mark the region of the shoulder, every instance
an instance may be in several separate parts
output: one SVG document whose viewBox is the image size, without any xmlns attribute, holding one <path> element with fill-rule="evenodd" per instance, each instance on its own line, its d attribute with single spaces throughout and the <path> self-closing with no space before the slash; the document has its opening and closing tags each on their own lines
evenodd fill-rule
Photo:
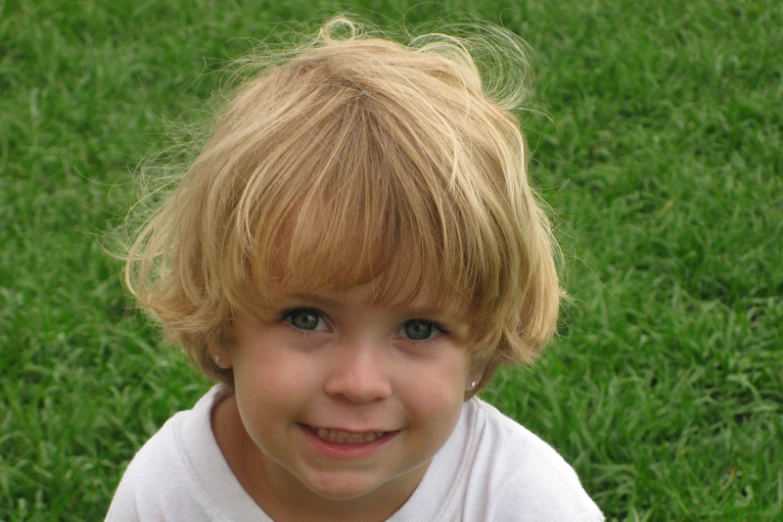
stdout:
<svg viewBox="0 0 783 522">
<path fill-rule="evenodd" d="M 476 496 L 471 500 L 478 510 L 492 513 L 490 520 L 501 521 L 574 521 L 595 522 L 604 520 L 602 513 L 583 488 L 575 471 L 551 446 L 515 421 L 480 399 L 472 399 L 466 406 L 469 433 L 467 449 L 473 464 L 468 481 L 467 496 Z"/>
<path fill-rule="evenodd" d="M 150 438 L 136 454 L 127 467 L 117 488 L 106 521 L 119 521 L 142 520 L 161 515 L 167 503 L 164 499 L 171 499 L 177 496 L 174 492 L 182 489 L 187 479 L 186 464 L 182 458 L 177 441 L 177 434 L 179 426 L 187 412 L 180 412 L 168 420 L 158 432 Z"/>
<path fill-rule="evenodd" d="M 210 461 L 210 453 L 219 452 L 211 434 L 210 419 L 211 404 L 215 401 L 216 389 L 212 389 L 196 405 L 192 410 L 182 411 L 168 419 L 158 432 L 150 438 L 136 454 L 126 469 L 114 495 L 106 521 L 159 520 L 178 519 L 185 514 L 189 520 L 213 520 L 217 518 L 210 516 L 209 496 L 204 489 L 196 468 Z"/>
</svg>

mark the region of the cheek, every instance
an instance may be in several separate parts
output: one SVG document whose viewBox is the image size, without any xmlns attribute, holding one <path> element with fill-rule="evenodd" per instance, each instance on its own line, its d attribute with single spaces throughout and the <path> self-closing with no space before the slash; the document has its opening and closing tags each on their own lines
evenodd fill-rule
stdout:
<svg viewBox="0 0 783 522">
<path fill-rule="evenodd" d="M 284 344 L 284 340 L 279 340 L 273 336 L 263 342 L 249 343 L 242 346 L 233 356 L 233 362 L 235 378 L 250 385 L 267 388 L 278 388 L 295 387 L 307 381 L 307 376 L 312 373 L 312 363 L 306 355 L 288 347 Z"/>
<path fill-rule="evenodd" d="M 235 387 L 237 404 L 244 428 L 252 441 L 265 452 L 275 452 L 274 448 L 280 448 L 288 436 L 287 430 L 291 427 L 290 423 L 301 414 L 313 393 L 310 388 L 301 384 L 305 379 L 300 378 L 301 369 L 280 365 L 278 361 L 255 360 L 251 361 L 238 361 L 235 373 Z"/>
<path fill-rule="evenodd" d="M 310 397 L 317 393 L 321 384 L 316 373 L 317 369 L 304 358 L 295 356 L 282 350 L 276 350 L 263 347 L 254 347 L 254 350 L 246 350 L 234 359 L 234 382 L 238 401 L 242 410 L 243 417 L 248 419 L 267 418 L 271 416 L 290 414 L 298 409 Z"/>
<path fill-rule="evenodd" d="M 403 375 L 399 391 L 400 398 L 404 401 L 410 414 L 429 424 L 433 422 L 453 422 L 461 410 L 464 400 L 466 372 L 466 366 L 457 360 L 425 367 L 416 372 L 409 372 Z"/>
</svg>

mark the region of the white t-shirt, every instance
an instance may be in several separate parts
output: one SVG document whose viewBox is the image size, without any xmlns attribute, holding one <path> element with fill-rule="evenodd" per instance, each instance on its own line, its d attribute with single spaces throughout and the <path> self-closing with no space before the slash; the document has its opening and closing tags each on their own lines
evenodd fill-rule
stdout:
<svg viewBox="0 0 783 522">
<path fill-rule="evenodd" d="M 604 516 L 582 487 L 573 469 L 547 444 L 523 427 L 480 399 L 474 398 L 465 403 L 455 430 L 435 456 L 424 477 L 410 498 L 387 522 L 601 522 Z M 110 522 L 141 521 L 177 521 L 200 522 L 214 521 L 273 522 L 245 491 L 231 471 L 216 442 L 211 427 L 211 410 L 224 396 L 227 390 L 219 385 L 214 387 L 190 410 L 177 413 L 143 446 L 128 466 L 116 492 L 106 519 Z"/>
</svg>

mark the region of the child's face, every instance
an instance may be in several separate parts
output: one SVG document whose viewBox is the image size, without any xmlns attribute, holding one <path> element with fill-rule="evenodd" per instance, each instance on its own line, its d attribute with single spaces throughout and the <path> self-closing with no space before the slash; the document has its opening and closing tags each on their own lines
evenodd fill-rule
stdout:
<svg viewBox="0 0 783 522">
<path fill-rule="evenodd" d="M 259 458 L 248 457 L 243 461 L 260 463 L 269 483 L 285 489 L 281 494 L 304 500 L 308 497 L 342 501 L 366 496 L 404 501 L 421 479 L 431 458 L 448 439 L 459 417 L 469 379 L 470 353 L 451 333 L 465 329 L 456 312 L 420 309 L 424 304 L 420 298 L 399 306 L 371 306 L 366 304 L 373 291 L 373 282 L 342 292 L 286 295 L 279 309 L 279 319 L 261 323 L 244 316 L 236 320 L 235 345 L 223 358 L 233 367 L 238 414 L 249 439 L 248 450 Z"/>
</svg>

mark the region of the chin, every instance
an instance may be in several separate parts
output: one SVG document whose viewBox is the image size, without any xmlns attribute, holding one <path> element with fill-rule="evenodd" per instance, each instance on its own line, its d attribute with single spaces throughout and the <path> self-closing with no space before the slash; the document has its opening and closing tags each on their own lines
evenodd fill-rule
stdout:
<svg viewBox="0 0 783 522">
<path fill-rule="evenodd" d="M 319 479 L 318 481 L 304 482 L 312 492 L 325 499 L 339 501 L 346 501 L 356 499 L 364 496 L 376 490 L 381 485 L 372 481 L 355 478 L 327 476 Z"/>
</svg>

